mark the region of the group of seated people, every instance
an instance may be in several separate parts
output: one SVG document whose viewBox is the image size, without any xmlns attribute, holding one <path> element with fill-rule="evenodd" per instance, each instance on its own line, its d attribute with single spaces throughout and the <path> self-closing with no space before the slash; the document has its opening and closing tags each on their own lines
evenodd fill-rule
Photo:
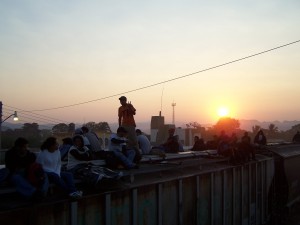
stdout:
<svg viewBox="0 0 300 225">
<path fill-rule="evenodd" d="M 33 153 L 28 148 L 29 143 L 27 139 L 20 137 L 16 139 L 13 147 L 6 152 L 5 159 L 5 167 L 0 170 L 0 182 L 7 180 L 15 186 L 18 193 L 26 198 L 41 199 L 48 194 L 49 184 L 53 184 L 71 198 L 80 198 L 83 193 L 75 187 L 75 179 L 79 178 L 85 179 L 92 174 L 97 175 L 96 182 L 103 177 L 113 178 L 120 177 L 120 173 L 110 169 L 134 169 L 138 168 L 140 157 L 137 158 L 136 149 L 129 147 L 128 143 L 131 142 L 127 138 L 127 130 L 123 127 L 119 127 L 116 134 L 111 134 L 110 138 L 109 151 L 104 151 L 101 147 L 97 134 L 89 131 L 87 127 L 76 129 L 73 137 L 63 138 L 63 142 L 60 146 L 56 137 L 48 137 L 42 144 L 39 152 Z M 141 154 L 149 154 L 151 150 L 151 145 L 149 139 L 137 128 L 136 132 Z M 95 169 L 95 163 L 100 160 L 104 162 L 105 168 L 102 163 L 100 168 Z M 102 171 L 100 175 L 94 172 Z M 87 173 L 87 170 L 94 170 Z M 85 172 L 81 175 L 79 172 Z"/>
<path fill-rule="evenodd" d="M 255 149 L 262 149 L 266 147 L 267 141 L 265 136 L 262 130 L 259 130 L 254 139 L 253 143 L 251 143 L 251 139 L 248 133 L 246 131 L 239 141 L 237 136 L 234 132 L 230 137 L 222 130 L 219 136 L 215 135 L 213 136 L 213 140 L 209 141 L 206 144 L 203 139 L 196 136 L 194 138 L 194 146 L 189 150 L 196 151 L 201 151 L 209 149 L 216 149 L 219 156 L 231 157 L 237 160 L 245 162 L 251 160 L 249 159 L 255 160 Z"/>
<path fill-rule="evenodd" d="M 104 170 L 102 163 L 100 171 L 103 173 L 92 178 L 97 181 L 104 177 L 113 178 L 120 177 L 120 173 L 110 169 L 134 169 L 139 168 L 140 157 L 137 157 L 136 150 L 132 146 L 134 145 L 128 145 L 127 132 L 124 127 L 119 127 L 116 134 L 111 134 L 110 138 L 109 151 L 102 150 L 97 134 L 89 131 L 88 127 L 83 127 L 75 130 L 74 137 L 63 138 L 63 144 L 59 145 L 56 137 L 49 137 L 42 143 L 39 153 L 33 153 L 28 150 L 28 141 L 21 137 L 16 140 L 13 147 L 6 152 L 5 161 L 6 168 L 2 169 L 0 173 L 0 181 L 7 177 L 10 182 L 14 184 L 18 193 L 25 197 L 30 198 L 38 199 L 46 196 L 49 188 L 49 182 L 60 188 L 64 193 L 72 198 L 79 198 L 83 195 L 82 191 L 76 189 L 74 179 L 78 178 L 79 171 L 85 171 L 80 178 L 86 179 L 92 174 L 98 174 L 94 171 L 86 173 L 92 169 L 93 162 L 100 159 L 105 161 L 105 167 L 109 168 Z M 217 149 L 219 155 L 228 156 L 235 154 L 244 153 L 250 158 L 255 159 L 255 151 L 248 134 L 246 131 L 240 142 L 234 133 L 230 138 L 223 131 L 218 138 L 216 135 L 212 141 L 205 143 L 203 139 L 196 136 L 194 138 L 194 146 L 189 150 L 194 151 L 202 151 L 208 149 Z M 177 153 L 184 150 L 179 141 L 174 128 L 170 128 L 168 138 L 163 144 L 152 147 L 148 138 L 138 128 L 136 131 L 138 147 L 141 154 L 154 154 L 163 156 L 167 153 Z M 266 138 L 261 130 L 255 137 L 254 143 L 260 146 L 266 144 Z M 65 167 L 63 167 L 63 162 L 65 162 Z"/>
</svg>

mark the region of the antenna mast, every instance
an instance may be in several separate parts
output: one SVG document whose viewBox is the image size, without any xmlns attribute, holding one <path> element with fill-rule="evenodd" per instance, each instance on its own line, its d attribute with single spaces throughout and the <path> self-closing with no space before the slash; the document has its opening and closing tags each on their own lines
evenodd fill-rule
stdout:
<svg viewBox="0 0 300 225">
<path fill-rule="evenodd" d="M 172 124 L 176 125 L 175 124 L 175 109 L 176 103 L 174 103 L 174 100 L 171 106 L 173 107 L 173 111 Z"/>
</svg>

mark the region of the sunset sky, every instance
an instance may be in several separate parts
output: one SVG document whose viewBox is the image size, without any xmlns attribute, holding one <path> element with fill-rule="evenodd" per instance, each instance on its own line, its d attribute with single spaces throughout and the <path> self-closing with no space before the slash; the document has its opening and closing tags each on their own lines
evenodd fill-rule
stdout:
<svg viewBox="0 0 300 225">
<path fill-rule="evenodd" d="M 149 121 L 152 115 L 157 115 L 161 109 L 167 123 L 172 121 L 172 103 L 175 102 L 175 122 L 180 123 L 196 122 L 203 124 L 216 122 L 221 107 L 227 108 L 230 117 L 238 119 L 256 119 L 261 121 L 284 120 L 300 120 L 300 42 L 263 54 L 221 67 L 198 73 L 194 73 L 219 65 L 283 45 L 300 40 L 300 0 L 221 0 L 209 1 L 195 0 L 109 1 L 95 0 L 87 1 L 71 0 L 0 0 L 0 99 L 3 103 L 3 113 L 4 117 L 17 110 L 20 118 L 20 122 L 57 123 L 61 121 L 82 123 L 91 121 L 117 123 L 118 96 L 125 95 L 137 109 L 136 122 Z"/>
</svg>

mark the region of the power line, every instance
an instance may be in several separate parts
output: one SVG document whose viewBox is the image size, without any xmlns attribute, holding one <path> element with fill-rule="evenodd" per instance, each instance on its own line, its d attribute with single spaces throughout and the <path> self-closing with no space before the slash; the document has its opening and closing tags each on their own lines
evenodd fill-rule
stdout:
<svg viewBox="0 0 300 225">
<path fill-rule="evenodd" d="M 163 84 L 177 80 L 181 79 L 198 74 L 204 72 L 211 70 L 231 64 L 260 55 L 276 50 L 282 48 L 298 43 L 300 40 L 298 40 L 266 50 L 247 56 L 234 60 L 221 64 L 214 66 L 201 70 L 195 72 L 180 76 L 170 79 L 152 84 L 120 93 L 96 99 L 78 103 L 62 106 L 50 108 L 40 109 L 31 110 L 27 111 L 24 110 L 23 112 L 31 112 L 46 111 L 60 109 L 65 108 L 72 107 L 89 103 L 106 99 L 111 98 L 129 93 L 134 92 L 145 89 Z"/>
<path fill-rule="evenodd" d="M 66 123 L 70 123 L 56 118 L 51 117 L 36 113 L 24 110 L 16 107 L 10 106 L 3 104 L 3 106 L 7 107 L 13 110 L 16 110 L 17 109 L 18 114 L 23 115 L 23 113 L 28 115 L 33 114 L 30 116 L 33 116 L 35 118 L 41 119 L 48 122 L 60 123 L 61 122 Z M 8 109 L 7 110 L 8 112 Z"/>
</svg>

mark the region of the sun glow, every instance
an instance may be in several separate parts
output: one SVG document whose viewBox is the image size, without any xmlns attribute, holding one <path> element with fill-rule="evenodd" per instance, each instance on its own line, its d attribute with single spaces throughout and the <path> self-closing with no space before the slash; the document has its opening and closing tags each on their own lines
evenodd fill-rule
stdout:
<svg viewBox="0 0 300 225">
<path fill-rule="evenodd" d="M 225 117 L 229 115 L 229 111 L 227 107 L 220 107 L 217 112 L 219 117 Z"/>
</svg>

